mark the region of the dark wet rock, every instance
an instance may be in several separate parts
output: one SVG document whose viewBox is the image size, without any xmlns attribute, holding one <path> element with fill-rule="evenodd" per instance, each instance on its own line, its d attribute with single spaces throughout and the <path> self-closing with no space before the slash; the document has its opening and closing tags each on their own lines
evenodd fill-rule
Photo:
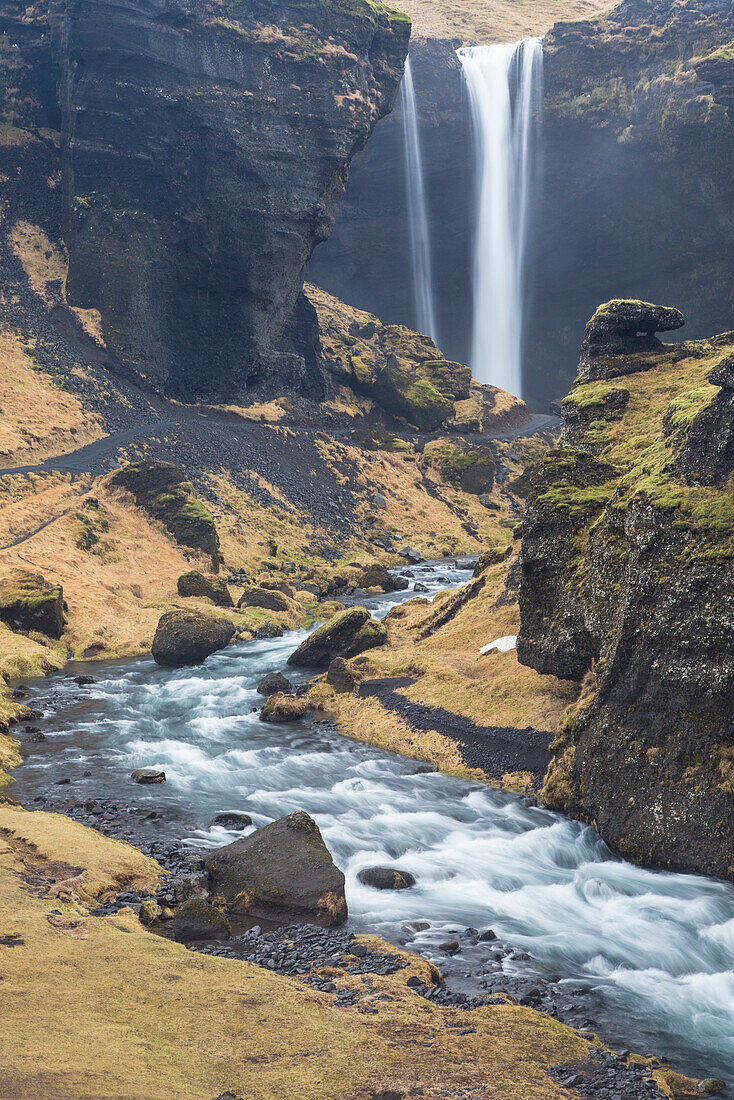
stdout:
<svg viewBox="0 0 734 1100">
<path fill-rule="evenodd" d="M 685 323 L 682 313 L 677 309 L 634 300 L 615 299 L 600 306 L 586 326 L 585 338 L 582 344 L 577 379 L 580 383 L 604 380 L 649 369 L 656 364 L 658 355 L 666 350 L 655 334 L 681 328 Z"/>
<path fill-rule="evenodd" d="M 173 920 L 173 933 L 176 939 L 182 942 L 201 940 L 226 939 L 231 935 L 231 927 L 225 912 L 213 906 L 202 897 L 193 897 L 179 905 Z"/>
<path fill-rule="evenodd" d="M 50 583 L 40 574 L 14 568 L 9 575 L 0 580 L 0 620 L 12 629 L 27 632 L 37 631 L 53 638 L 60 638 L 65 626 L 62 585 Z"/>
<path fill-rule="evenodd" d="M 73 678 L 74 682 L 78 686 L 88 686 L 94 684 L 96 681 L 93 676 L 85 675 L 80 675 Z"/>
<path fill-rule="evenodd" d="M 349 692 L 353 691 L 360 679 L 359 673 L 349 665 L 346 659 L 340 657 L 336 657 L 329 663 L 326 679 L 327 683 L 338 691 L 343 692 Z"/>
<path fill-rule="evenodd" d="M 278 693 L 290 693 L 293 689 L 293 684 L 281 673 L 280 672 L 268 673 L 259 683 L 257 689 L 258 693 L 265 696 L 269 696 Z"/>
<path fill-rule="evenodd" d="M 238 608 L 255 607 L 280 612 L 286 612 L 292 607 L 292 603 L 285 594 L 276 590 L 270 590 L 263 587 L 250 587 L 243 592 L 237 603 Z"/>
<path fill-rule="evenodd" d="M 284 628 L 278 623 L 273 622 L 264 624 L 253 631 L 253 638 L 256 640 L 278 638 L 283 636 L 284 632 Z"/>
<path fill-rule="evenodd" d="M 164 771 L 158 770 L 151 768 L 142 768 L 134 770 L 131 774 L 133 781 L 142 785 L 149 785 L 160 784 L 166 782 L 166 775 Z"/>
<path fill-rule="evenodd" d="M 336 867 L 324 843 L 317 825 L 307 813 L 298 811 L 205 856 L 205 865 L 211 876 L 213 897 L 222 897 L 231 911 L 259 916 L 288 913 L 318 920 L 328 925 L 340 924 L 346 919 L 347 913 L 343 874 Z"/>
<path fill-rule="evenodd" d="M 398 550 L 398 555 L 404 558 L 414 564 L 417 564 L 423 561 L 423 555 L 417 549 L 410 547 L 405 547 Z"/>
<path fill-rule="evenodd" d="M 458 953 L 460 950 L 460 945 L 458 941 L 452 940 L 439 944 L 439 950 L 450 955 Z"/>
<path fill-rule="evenodd" d="M 376 588 L 386 593 L 407 589 L 409 582 L 404 578 L 393 574 L 379 563 L 372 563 L 357 577 L 357 585 L 364 590 Z"/>
<path fill-rule="evenodd" d="M 181 903 L 197 898 L 210 899 L 209 881 L 207 874 L 200 872 L 192 872 L 173 875 L 165 884 L 167 894 L 171 895 L 176 902 Z"/>
<path fill-rule="evenodd" d="M 305 639 L 288 659 L 289 664 L 302 667 L 327 668 L 333 658 L 338 656 L 348 658 L 385 643 L 387 639 L 387 632 L 383 624 L 373 620 L 369 612 L 364 607 L 352 607 L 339 612 Z"/>
<path fill-rule="evenodd" d="M 194 611 L 172 611 L 164 614 L 159 621 L 152 645 L 152 655 L 158 664 L 175 667 L 200 664 L 213 653 L 227 646 L 234 635 L 235 627 L 229 620 Z"/>
<path fill-rule="evenodd" d="M 243 830 L 253 824 L 252 819 L 249 814 L 243 812 L 233 811 L 223 811 L 216 814 L 212 819 L 210 823 L 211 826 L 218 826 L 232 830 Z"/>
<path fill-rule="evenodd" d="M 415 582 L 413 586 L 413 591 L 417 593 L 427 593 L 430 591 L 429 587 L 421 582 Z"/>
<path fill-rule="evenodd" d="M 278 692 L 269 696 L 260 713 L 260 720 L 264 722 L 279 723 L 286 723 L 300 720 L 308 709 L 308 702 L 294 694 L 289 694 Z"/>
<path fill-rule="evenodd" d="M 218 534 L 212 516 L 197 497 L 193 487 L 181 469 L 173 464 L 160 462 L 141 462 L 128 465 L 110 475 L 110 485 L 125 489 L 132 495 L 136 503 L 152 518 L 162 524 L 179 544 L 211 555 L 212 570 L 219 571 L 219 543 Z"/>
<path fill-rule="evenodd" d="M 195 569 L 179 576 L 177 583 L 177 590 L 179 595 L 185 598 L 192 597 L 202 597 L 210 600 L 217 606 L 230 608 L 234 606 L 233 601 L 226 584 L 219 576 L 207 576 Z"/>
<path fill-rule="evenodd" d="M 361 869 L 356 876 L 362 884 L 381 890 L 402 890 L 407 889 L 415 885 L 415 878 L 411 873 L 398 868 L 378 867 Z"/>
<path fill-rule="evenodd" d="M 38 743 L 46 741 L 46 735 L 39 730 L 35 730 L 27 739 L 29 743 Z"/>
</svg>

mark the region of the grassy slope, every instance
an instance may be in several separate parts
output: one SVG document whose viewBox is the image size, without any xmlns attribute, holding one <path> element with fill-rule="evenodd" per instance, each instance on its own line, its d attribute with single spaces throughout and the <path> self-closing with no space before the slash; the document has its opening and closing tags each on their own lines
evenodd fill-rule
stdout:
<svg viewBox="0 0 734 1100">
<path fill-rule="evenodd" d="M 420 37 L 459 37 L 466 43 L 480 43 L 513 41 L 528 35 L 544 34 L 556 21 L 588 19 L 610 10 L 616 4 L 611 0 L 507 0 L 494 0 L 490 5 L 482 0 L 400 0 L 399 6 L 413 21 L 413 35 Z"/>
<path fill-rule="evenodd" d="M 445 1025 L 465 1022 L 465 1012 L 433 1006 L 406 988 L 411 973 L 430 981 L 430 965 L 412 957 L 407 968 L 388 978 L 375 977 L 375 997 L 386 992 L 391 999 L 375 1001 L 376 1015 L 364 1016 L 355 1008 L 335 1009 L 332 997 L 247 963 L 202 956 L 144 930 L 130 909 L 105 919 L 89 915 L 90 898 L 133 884 L 144 885 L 154 880 L 157 866 L 134 849 L 60 817 L 0 806 L 0 934 L 22 938 L 15 947 L 0 947 L 3 954 L 3 1027 L 0 1031 L 0 1094 L 7 1100 L 52 1096 L 58 1100 L 205 1100 L 229 1089 L 251 1100 L 297 1096 L 305 1100 L 358 1100 L 385 1089 L 423 1088 L 423 1097 L 438 1097 L 451 1088 L 502 1100 L 552 1100 L 568 1095 L 544 1070 L 555 1063 L 587 1060 L 588 1044 L 567 1028 L 527 1008 L 508 1004 L 472 1011 L 470 1023 L 475 1033 L 463 1035 Z M 334 968 L 333 977 L 339 989 L 359 980 Z M 62 882 L 83 872 L 81 882 L 64 889 Z"/>
</svg>

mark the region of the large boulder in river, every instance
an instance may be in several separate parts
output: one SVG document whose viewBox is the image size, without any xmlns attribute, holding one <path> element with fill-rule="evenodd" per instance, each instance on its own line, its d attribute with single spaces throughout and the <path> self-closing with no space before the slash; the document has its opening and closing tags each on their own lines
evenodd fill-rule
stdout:
<svg viewBox="0 0 734 1100">
<path fill-rule="evenodd" d="M 219 576 L 206 576 L 196 569 L 181 575 L 178 579 L 177 586 L 178 594 L 184 598 L 195 597 L 202 597 L 211 600 L 216 606 L 232 608 L 234 604 L 226 584 Z"/>
<path fill-rule="evenodd" d="M 278 692 L 269 696 L 260 713 L 260 720 L 265 722 L 278 723 L 284 723 L 297 721 L 301 719 L 308 708 L 308 704 L 306 700 L 291 693 Z"/>
<path fill-rule="evenodd" d="M 196 611 L 176 611 L 165 613 L 159 621 L 152 645 L 152 656 L 159 665 L 178 667 L 200 664 L 209 656 L 229 644 L 235 632 L 234 624 L 228 620 Z"/>
<path fill-rule="evenodd" d="M 360 883 L 381 890 L 401 890 L 408 889 L 415 885 L 415 877 L 409 872 L 397 868 L 381 867 L 364 868 L 356 875 Z"/>
<path fill-rule="evenodd" d="M 341 924 L 347 917 L 344 875 L 334 864 L 317 825 L 305 811 L 297 811 L 205 856 L 204 863 L 211 876 L 212 896 L 223 901 L 231 911 L 266 918 L 306 918 L 331 926 Z"/>
<path fill-rule="evenodd" d="M 173 923 L 173 932 L 176 939 L 181 942 L 227 939 L 231 936 L 231 928 L 227 916 L 221 909 L 214 907 L 201 896 L 195 896 L 183 902 L 176 911 Z"/>
<path fill-rule="evenodd" d="M 61 585 L 49 583 L 41 574 L 16 569 L 0 581 L 0 620 L 12 629 L 28 632 L 37 631 L 53 638 L 59 638 L 64 630 L 63 591 Z"/>
<path fill-rule="evenodd" d="M 357 585 L 363 589 L 377 588 L 386 593 L 408 589 L 408 581 L 405 577 L 395 576 L 382 564 L 376 562 L 366 566 L 357 579 Z"/>
<path fill-rule="evenodd" d="M 362 607 L 352 607 L 339 612 L 305 639 L 288 659 L 289 664 L 300 667 L 327 668 L 334 657 L 339 656 L 347 658 L 355 656 L 371 648 L 385 644 L 387 637 L 387 631 L 383 624 L 373 619 L 368 611 Z"/>
<path fill-rule="evenodd" d="M 253 607 L 282 612 L 288 611 L 292 604 L 288 597 L 280 591 L 258 586 L 246 588 L 238 601 L 237 608 Z"/>
</svg>

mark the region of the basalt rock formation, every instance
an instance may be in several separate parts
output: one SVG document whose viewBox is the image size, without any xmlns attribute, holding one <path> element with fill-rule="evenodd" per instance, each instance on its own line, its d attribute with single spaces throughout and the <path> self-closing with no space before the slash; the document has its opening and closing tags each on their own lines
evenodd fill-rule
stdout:
<svg viewBox="0 0 734 1100">
<path fill-rule="evenodd" d="M 68 301 L 72 306 L 99 309 L 110 362 L 141 374 L 158 389 L 182 399 L 232 400 L 254 387 L 291 389 L 319 399 L 324 390 L 315 313 L 301 292 L 303 269 L 316 244 L 328 235 L 341 200 L 351 157 L 364 145 L 378 119 L 390 110 L 399 84 L 410 31 L 408 19 L 368 0 L 290 0 L 275 7 L 260 0 L 99 0 L 41 0 L 31 5 L 10 0 L 0 15 L 4 120 L 61 131 L 64 239 L 69 252 Z"/>
<path fill-rule="evenodd" d="M 734 680 L 734 392 L 731 368 L 734 334 L 655 349 L 654 363 L 644 348 L 635 372 L 621 321 L 619 331 L 608 330 L 607 350 L 621 336 L 619 355 L 605 354 L 604 381 L 586 381 L 586 367 L 562 407 L 572 439 L 547 455 L 532 472 L 523 526 L 518 659 L 542 673 L 585 682 L 580 704 L 571 710 L 553 746 L 554 756 L 544 786 L 545 801 L 595 823 L 604 839 L 627 857 L 661 866 L 733 878 L 734 736 L 731 703 Z M 627 401 L 610 406 L 609 395 L 621 392 L 615 375 L 623 375 Z M 605 316 L 626 314 L 616 302 Z"/>
</svg>

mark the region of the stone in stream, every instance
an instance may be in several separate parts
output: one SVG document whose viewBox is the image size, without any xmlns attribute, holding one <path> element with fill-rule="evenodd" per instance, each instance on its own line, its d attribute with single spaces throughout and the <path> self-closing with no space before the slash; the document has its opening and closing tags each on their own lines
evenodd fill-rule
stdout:
<svg viewBox="0 0 734 1100">
<path fill-rule="evenodd" d="M 307 701 L 298 697 L 294 694 L 287 694 L 280 692 L 269 696 L 261 711 L 259 718 L 262 722 L 283 723 L 298 721 L 303 717 L 308 707 Z"/>
<path fill-rule="evenodd" d="M 356 877 L 363 884 L 381 890 L 400 890 L 407 889 L 415 885 L 415 877 L 409 872 L 397 868 L 374 867 L 361 870 Z"/>
<path fill-rule="evenodd" d="M 338 613 L 307 637 L 288 658 L 288 664 L 302 667 L 327 668 L 333 658 L 338 656 L 346 658 L 353 657 L 371 648 L 385 644 L 388 632 L 383 624 L 372 619 L 369 611 L 362 607 L 352 607 Z"/>
<path fill-rule="evenodd" d="M 179 906 L 173 920 L 173 934 L 180 943 L 199 940 L 228 939 L 231 934 L 231 927 L 226 915 L 222 910 L 211 905 L 202 897 L 193 897 Z"/>
<path fill-rule="evenodd" d="M 405 590 L 408 586 L 408 582 L 405 578 L 393 575 L 389 570 L 379 563 L 372 563 L 364 569 L 358 578 L 357 585 L 363 589 L 371 589 L 376 588 L 386 593 Z"/>
<path fill-rule="evenodd" d="M 273 590 L 263 587 L 256 586 L 245 589 L 238 601 L 237 608 L 255 607 L 280 612 L 288 611 L 292 604 L 288 597 L 283 593 L 277 590 Z"/>
<path fill-rule="evenodd" d="M 344 875 L 334 864 L 315 822 L 305 811 L 297 811 L 205 856 L 204 863 L 210 874 L 214 899 L 221 899 L 231 911 L 265 917 L 275 917 L 290 914 L 332 926 L 343 923 L 347 916 Z"/>
<path fill-rule="evenodd" d="M 164 614 L 159 621 L 152 645 L 152 655 L 157 664 L 173 667 L 181 667 L 200 664 L 209 656 L 229 644 L 235 632 L 234 624 L 229 620 L 196 611 L 180 611 L 176 610 Z"/>
<path fill-rule="evenodd" d="M 280 672 L 272 672 L 263 677 L 257 687 L 257 692 L 262 695 L 269 696 L 278 693 L 293 693 L 293 687 L 290 681 Z"/>
<path fill-rule="evenodd" d="M 216 814 L 212 819 L 210 823 L 211 826 L 218 826 L 232 830 L 243 830 L 253 824 L 252 819 L 249 814 L 243 812 L 231 811 L 224 811 Z"/>
<path fill-rule="evenodd" d="M 133 781 L 139 784 L 144 785 L 160 784 L 166 782 L 166 777 L 165 772 L 151 768 L 142 768 L 134 770 L 130 775 Z"/>
</svg>

